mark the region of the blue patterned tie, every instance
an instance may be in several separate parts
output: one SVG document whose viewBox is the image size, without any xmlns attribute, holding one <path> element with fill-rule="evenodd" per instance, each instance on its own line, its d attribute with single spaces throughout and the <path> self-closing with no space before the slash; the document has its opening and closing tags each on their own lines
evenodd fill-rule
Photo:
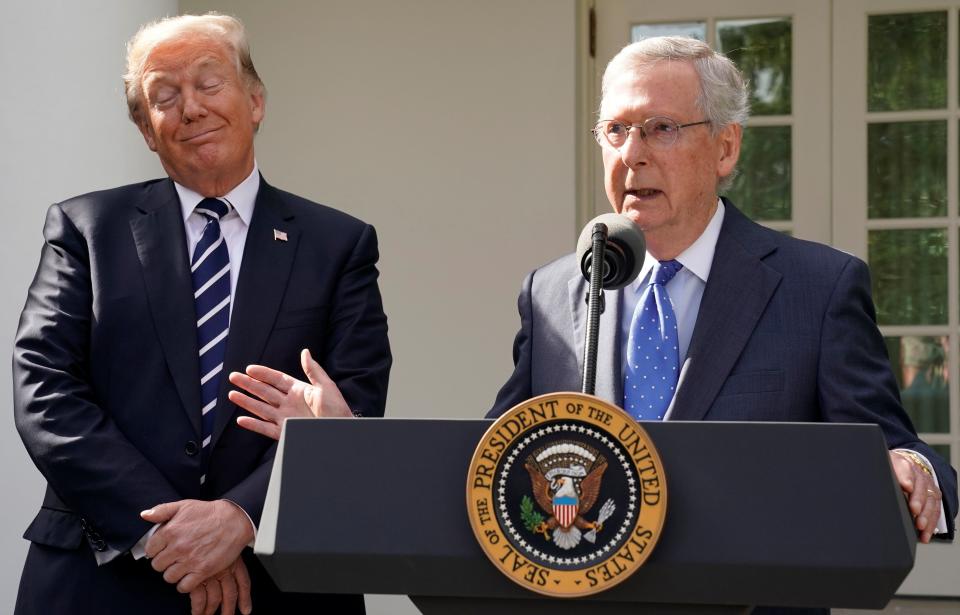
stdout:
<svg viewBox="0 0 960 615">
<path fill-rule="evenodd" d="M 683 266 L 675 260 L 658 262 L 651 274 L 652 280 L 638 302 L 629 332 L 624 383 L 624 407 L 631 415 L 639 420 L 662 420 L 674 394 L 678 379 L 679 354 L 677 325 L 674 310 L 665 286 Z"/>
<path fill-rule="evenodd" d="M 201 484 L 205 482 L 205 474 L 209 459 L 217 399 L 221 381 L 229 326 L 230 304 L 230 270 L 228 250 L 220 229 L 219 220 L 231 210 L 230 204 L 215 198 L 205 198 L 195 207 L 195 212 L 205 217 L 207 221 L 193 254 L 191 267 L 197 323 L 202 411 L 202 454 L 204 474 L 201 478 Z"/>
</svg>

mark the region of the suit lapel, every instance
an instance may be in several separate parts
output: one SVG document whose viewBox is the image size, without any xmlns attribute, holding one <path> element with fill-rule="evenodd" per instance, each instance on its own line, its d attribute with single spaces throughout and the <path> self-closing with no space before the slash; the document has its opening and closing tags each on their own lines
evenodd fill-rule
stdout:
<svg viewBox="0 0 960 615">
<path fill-rule="evenodd" d="M 151 185 L 148 193 L 137 207 L 142 215 L 133 219 L 130 223 L 145 282 L 150 310 L 167 364 L 185 411 L 197 435 L 200 436 L 200 396 L 197 336 L 192 282 L 190 277 L 184 226 L 178 197 L 171 181 L 167 180 Z"/>
<path fill-rule="evenodd" d="M 776 248 L 757 225 L 749 221 L 726 200 L 725 218 L 718 240 L 709 279 L 705 287 L 687 357 L 690 363 L 684 382 L 678 391 L 674 411 L 670 420 L 700 420 L 705 416 L 741 353 L 781 279 L 781 274 L 764 264 L 761 259 Z"/>
<path fill-rule="evenodd" d="M 608 291 L 603 291 L 605 307 L 600 319 L 600 326 L 598 334 L 598 350 L 595 395 L 611 402 L 618 406 L 622 405 L 622 390 L 619 343 L 621 290 Z M 575 353 L 581 382 L 584 364 L 585 338 L 588 307 L 585 299 L 588 285 L 583 276 L 579 274 L 568 281 L 568 291 L 572 321 L 573 348 Z"/>
<path fill-rule="evenodd" d="M 293 223 L 294 216 L 277 191 L 262 179 L 245 244 L 233 305 L 221 386 L 217 407 L 212 444 L 215 445 L 226 426 L 231 421 L 236 409 L 225 397 L 230 386 L 226 376 L 232 371 L 242 371 L 249 364 L 259 361 L 283 300 L 299 240 L 299 230 Z M 286 241 L 278 241 L 274 235 L 275 230 L 286 233 Z"/>
</svg>

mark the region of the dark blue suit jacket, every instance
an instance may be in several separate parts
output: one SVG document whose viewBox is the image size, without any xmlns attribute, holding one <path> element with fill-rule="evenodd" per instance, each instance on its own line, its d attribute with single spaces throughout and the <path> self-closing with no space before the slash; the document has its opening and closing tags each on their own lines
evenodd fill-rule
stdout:
<svg viewBox="0 0 960 615">
<path fill-rule="evenodd" d="M 957 509 L 957 482 L 955 470 L 919 438 L 900 403 L 898 389 L 875 318 L 867 266 L 860 259 L 820 244 L 800 240 L 756 225 L 725 200 L 725 215 L 687 356 L 689 363 L 684 381 L 678 392 L 671 420 L 850 422 L 878 423 L 890 448 L 910 448 L 925 455 L 934 466 L 941 486 L 951 538 Z M 584 300 L 586 285 L 573 255 L 568 255 L 527 275 L 518 302 L 522 325 L 514 345 L 515 370 L 502 388 L 488 416 L 497 416 L 532 396 L 551 392 L 580 390 L 586 306 Z M 620 291 L 605 291 L 606 312 L 601 319 L 596 394 L 618 405 L 622 403 L 620 351 Z"/>
<path fill-rule="evenodd" d="M 235 425 L 236 407 L 225 399 L 230 384 L 223 378 L 206 483 L 201 487 L 199 367 L 193 295 L 181 209 L 172 181 L 165 179 L 89 194 L 52 206 L 47 214 L 40 264 L 20 320 L 13 360 L 16 425 L 29 453 L 48 483 L 44 504 L 24 536 L 33 542 L 21 581 L 17 613 L 163 613 L 182 610 L 188 603 L 146 563 L 124 555 L 98 569 L 90 549 L 128 551 L 151 527 L 138 513 L 156 504 L 188 498 L 207 500 L 226 498 L 238 503 L 258 524 L 276 446 L 274 442 Z M 383 416 L 391 357 L 377 279 L 377 241 L 373 228 L 345 214 L 272 188 L 262 180 L 248 232 L 233 307 L 224 374 L 255 362 L 300 375 L 299 349 L 309 347 L 354 410 L 368 416 Z M 254 606 L 261 612 L 281 612 L 281 598 L 251 556 Z M 348 608 L 362 610 L 362 599 L 354 596 Z M 274 229 L 287 233 L 287 241 L 275 240 Z"/>
</svg>

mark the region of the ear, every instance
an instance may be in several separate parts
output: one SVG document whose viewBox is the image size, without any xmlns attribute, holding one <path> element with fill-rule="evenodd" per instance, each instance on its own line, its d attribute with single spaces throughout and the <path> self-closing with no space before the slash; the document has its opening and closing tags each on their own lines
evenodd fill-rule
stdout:
<svg viewBox="0 0 960 615">
<path fill-rule="evenodd" d="M 142 112 L 138 112 L 135 122 L 143 137 L 149 149 L 155 153 L 157 150 L 156 139 L 152 127 L 146 118 L 142 117 Z"/>
<path fill-rule="evenodd" d="M 265 112 L 265 97 L 262 90 L 254 87 L 250 94 L 251 114 L 254 124 L 258 128 L 263 119 Z"/>
<path fill-rule="evenodd" d="M 724 127 L 717 137 L 718 150 L 717 173 L 719 178 L 726 177 L 732 173 L 739 157 L 742 137 L 742 126 L 738 124 L 731 124 Z"/>
</svg>

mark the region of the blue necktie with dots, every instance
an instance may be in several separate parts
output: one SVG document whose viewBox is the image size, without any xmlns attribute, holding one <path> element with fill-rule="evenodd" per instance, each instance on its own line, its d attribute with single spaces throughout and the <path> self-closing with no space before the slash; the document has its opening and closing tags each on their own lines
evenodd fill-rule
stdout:
<svg viewBox="0 0 960 615">
<path fill-rule="evenodd" d="M 674 260 L 658 262 L 651 273 L 652 281 L 645 290 L 636 307 L 629 333 L 624 380 L 624 409 L 638 420 L 662 420 L 675 392 L 679 370 L 678 332 L 675 313 L 665 286 L 682 268 L 681 264 Z"/>
<path fill-rule="evenodd" d="M 202 454 L 204 473 L 201 477 L 201 484 L 205 483 L 205 474 L 209 461 L 216 406 L 221 380 L 229 327 L 230 307 L 230 267 L 227 247 L 218 221 L 230 211 L 230 204 L 218 199 L 205 197 L 193 210 L 206 218 L 206 224 L 194 251 L 191 264 L 197 322 L 202 412 L 201 428 L 202 434 Z"/>
</svg>

